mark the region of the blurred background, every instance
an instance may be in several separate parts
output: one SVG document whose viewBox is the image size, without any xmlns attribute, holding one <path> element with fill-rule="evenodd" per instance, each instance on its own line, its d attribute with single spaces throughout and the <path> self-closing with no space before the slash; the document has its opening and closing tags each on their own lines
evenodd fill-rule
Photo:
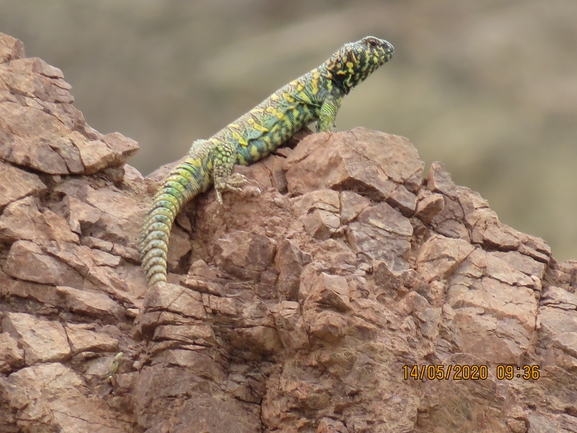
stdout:
<svg viewBox="0 0 577 433">
<path fill-rule="evenodd" d="M 0 31 L 24 41 L 27 55 L 36 56 L 63 70 L 66 81 L 72 84 L 75 103 L 91 126 L 103 133 L 118 131 L 138 141 L 142 149 L 130 162 L 145 175 L 159 166 L 184 156 L 194 138 L 206 138 L 257 104 L 282 85 L 317 66 L 343 44 L 371 34 L 391 41 L 396 49 L 395 57 L 346 98 L 336 120 L 339 130 L 362 126 L 409 137 L 428 166 L 435 160 L 443 162 L 457 184 L 470 187 L 487 199 L 502 221 L 524 232 L 542 237 L 551 245 L 558 261 L 577 256 L 577 0 L 353 0 L 282 1 L 278 0 L 0 0 Z"/>
</svg>

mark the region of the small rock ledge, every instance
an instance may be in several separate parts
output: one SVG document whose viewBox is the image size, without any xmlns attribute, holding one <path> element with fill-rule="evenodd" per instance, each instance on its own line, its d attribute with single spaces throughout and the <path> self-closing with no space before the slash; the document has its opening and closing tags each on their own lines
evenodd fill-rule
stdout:
<svg viewBox="0 0 577 433">
<path fill-rule="evenodd" d="M 0 431 L 5 432 L 315 432 L 319 433 L 400 432 L 577 432 L 577 262 L 556 263 L 546 242 L 502 224 L 481 195 L 455 184 L 441 163 L 434 163 L 427 174 L 414 146 L 405 138 L 360 128 L 339 133 L 306 135 L 293 149 L 284 148 L 255 165 L 235 168 L 252 181 L 242 194 L 226 194 L 224 207 L 217 204 L 213 190 L 197 198 L 179 215 L 170 240 L 169 284 L 146 291 L 137 251 L 141 224 L 157 182 L 144 178 L 126 162 L 139 145 L 118 133 L 103 135 L 86 125 L 59 70 L 38 59 L 25 58 L 22 42 L 0 33 Z M 167 166 L 151 177 L 161 178 Z"/>
</svg>

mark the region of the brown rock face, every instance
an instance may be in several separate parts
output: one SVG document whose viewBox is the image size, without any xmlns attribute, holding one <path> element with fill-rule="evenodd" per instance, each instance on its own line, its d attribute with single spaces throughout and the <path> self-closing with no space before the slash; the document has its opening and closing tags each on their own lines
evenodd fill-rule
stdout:
<svg viewBox="0 0 577 433">
<path fill-rule="evenodd" d="M 212 191 L 194 200 L 179 216 L 171 240 L 169 284 L 146 291 L 136 249 L 140 227 L 154 187 L 124 161 L 137 149 L 136 143 L 117 134 L 101 135 L 83 122 L 60 71 L 37 59 L 25 59 L 22 43 L 0 33 L 0 432 L 339 432 L 577 432 L 577 262 L 556 263 L 546 242 L 503 225 L 479 194 L 454 184 L 442 165 L 434 162 L 427 175 L 413 145 L 405 138 L 359 128 L 344 133 L 308 135 L 293 150 L 285 149 L 252 166 L 236 168 L 252 180 L 243 194 L 226 194 L 224 207 L 217 204 Z"/>
</svg>

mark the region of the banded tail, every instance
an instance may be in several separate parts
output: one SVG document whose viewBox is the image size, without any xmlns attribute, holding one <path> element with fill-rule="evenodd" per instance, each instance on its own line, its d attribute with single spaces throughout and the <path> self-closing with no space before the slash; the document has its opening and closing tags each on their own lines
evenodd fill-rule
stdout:
<svg viewBox="0 0 577 433">
<path fill-rule="evenodd" d="M 142 265 L 149 287 L 161 282 L 167 282 L 167 259 L 169 238 L 174 221 L 183 206 L 195 196 L 209 188 L 210 181 L 203 169 L 200 159 L 191 156 L 172 170 L 155 196 L 150 210 L 146 216 L 143 228 L 140 248 Z M 200 174 L 204 171 L 205 175 Z"/>
</svg>

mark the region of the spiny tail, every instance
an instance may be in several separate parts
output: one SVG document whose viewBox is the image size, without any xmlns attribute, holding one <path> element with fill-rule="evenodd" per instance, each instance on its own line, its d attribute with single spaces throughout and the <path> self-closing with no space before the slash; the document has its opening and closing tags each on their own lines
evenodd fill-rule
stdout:
<svg viewBox="0 0 577 433">
<path fill-rule="evenodd" d="M 152 205 L 144 221 L 140 251 L 142 267 L 150 288 L 157 283 L 167 281 L 167 259 L 169 238 L 174 221 L 183 205 L 201 192 L 207 189 L 209 180 L 201 174 L 202 170 L 197 159 L 189 158 L 174 168 L 154 197 Z"/>
</svg>

